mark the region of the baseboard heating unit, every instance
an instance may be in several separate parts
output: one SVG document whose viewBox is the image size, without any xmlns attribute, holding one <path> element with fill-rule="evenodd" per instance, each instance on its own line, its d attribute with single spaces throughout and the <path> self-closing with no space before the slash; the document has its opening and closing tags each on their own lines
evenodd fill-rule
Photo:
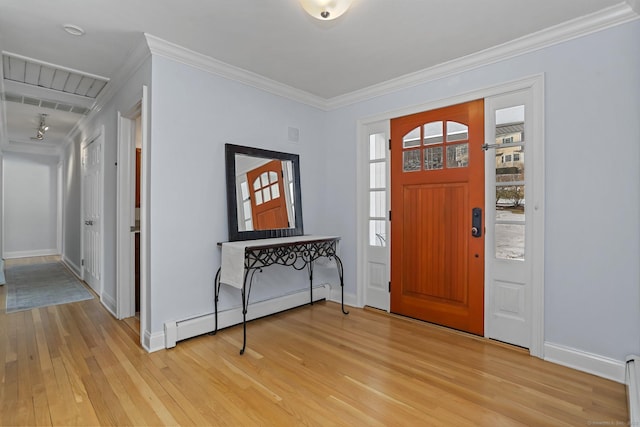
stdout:
<svg viewBox="0 0 640 427">
<path fill-rule="evenodd" d="M 177 342 L 189 338 L 208 333 L 214 330 L 214 314 L 208 314 L 197 317 L 165 323 L 165 348 L 171 348 L 175 347 Z M 309 289 L 271 299 L 254 303 L 251 303 L 247 314 L 247 320 L 251 320 L 307 304 L 309 303 Z M 218 316 L 218 329 L 220 329 L 242 323 L 242 309 L 239 307 L 233 309 L 220 312 Z M 329 284 L 313 286 L 313 301 L 329 300 L 331 288 Z"/>
<path fill-rule="evenodd" d="M 627 357 L 626 368 L 626 378 L 629 413 L 630 418 L 629 425 L 634 426 L 640 426 L 640 356 L 634 355 Z"/>
</svg>

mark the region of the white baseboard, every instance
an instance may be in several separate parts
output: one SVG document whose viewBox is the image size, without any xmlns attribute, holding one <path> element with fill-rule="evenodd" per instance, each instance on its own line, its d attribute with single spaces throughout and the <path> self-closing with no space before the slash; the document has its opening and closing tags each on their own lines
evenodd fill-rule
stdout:
<svg viewBox="0 0 640 427">
<path fill-rule="evenodd" d="M 116 313 L 117 307 L 116 301 L 111 297 L 110 296 L 103 293 L 100 297 L 100 300 L 102 304 L 116 319 L 118 318 Z"/>
<path fill-rule="evenodd" d="M 627 357 L 626 368 L 626 379 L 628 403 L 629 414 L 630 416 L 629 425 L 634 426 L 640 426 L 640 356 L 636 355 L 631 356 Z"/>
<path fill-rule="evenodd" d="M 81 275 L 82 273 L 80 267 L 74 263 L 67 257 L 62 255 L 61 260 L 76 276 L 77 276 L 79 280 L 82 280 Z"/>
<path fill-rule="evenodd" d="M 212 332 L 215 328 L 215 315 L 211 313 L 192 318 L 176 321 L 166 322 L 164 330 L 164 348 L 172 348 L 176 346 L 177 341 Z M 299 292 L 255 303 L 250 305 L 247 312 L 247 320 L 252 320 L 309 303 L 309 290 Z M 242 323 L 243 319 L 241 307 L 218 312 L 218 330 Z M 313 288 L 313 301 L 329 298 L 331 288 L 328 284 Z"/>
<path fill-rule="evenodd" d="M 331 292 L 328 300 L 335 302 L 339 304 L 342 302 L 342 293 L 339 285 L 335 287 L 331 288 Z M 358 306 L 357 301 L 357 295 L 349 293 L 344 293 L 344 306 L 361 307 L 363 306 Z"/>
<path fill-rule="evenodd" d="M 545 342 L 544 347 L 544 360 L 559 364 L 565 366 L 602 377 L 621 383 L 625 383 L 625 362 L 617 360 L 591 353 L 561 345 Z"/>
<path fill-rule="evenodd" d="M 143 339 L 142 344 L 143 348 L 149 353 L 161 350 L 165 348 L 165 334 L 162 332 L 151 334 L 146 330 L 143 335 Z"/>
<path fill-rule="evenodd" d="M 43 256 L 58 255 L 60 252 L 56 249 L 39 249 L 41 250 L 17 251 L 4 252 L 4 259 L 10 259 L 21 258 Z"/>
</svg>

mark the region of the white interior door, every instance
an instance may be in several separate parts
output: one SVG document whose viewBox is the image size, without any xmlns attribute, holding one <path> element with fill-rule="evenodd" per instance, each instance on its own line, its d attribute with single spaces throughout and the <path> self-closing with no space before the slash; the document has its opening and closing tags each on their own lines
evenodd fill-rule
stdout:
<svg viewBox="0 0 640 427">
<path fill-rule="evenodd" d="M 83 278 L 97 294 L 101 296 L 102 254 L 102 173 L 103 151 L 102 135 L 82 147 L 81 157 L 82 161 L 82 193 L 83 249 L 82 272 Z"/>
<path fill-rule="evenodd" d="M 390 243 L 388 214 L 389 208 L 389 200 L 388 183 L 389 179 L 388 120 L 376 125 L 368 126 L 367 138 L 368 166 L 368 211 L 366 252 L 365 291 L 365 305 L 384 310 L 389 312 L 389 247 Z"/>
</svg>

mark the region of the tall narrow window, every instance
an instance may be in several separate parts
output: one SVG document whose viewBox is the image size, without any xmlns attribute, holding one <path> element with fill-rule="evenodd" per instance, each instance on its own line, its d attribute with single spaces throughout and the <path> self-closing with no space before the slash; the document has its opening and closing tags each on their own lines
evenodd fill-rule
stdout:
<svg viewBox="0 0 640 427">
<path fill-rule="evenodd" d="M 505 259 L 524 260 L 525 254 L 525 185 L 524 154 L 525 142 L 523 138 L 524 133 L 525 105 L 520 105 L 512 107 L 496 110 L 496 127 L 495 134 L 497 146 L 495 152 L 496 181 L 495 230 L 495 258 Z"/>
<path fill-rule="evenodd" d="M 381 133 L 371 134 L 369 140 L 369 237 L 369 245 L 384 247 L 387 245 L 386 223 L 387 208 L 386 180 L 386 164 L 387 154 L 385 134 Z"/>
</svg>

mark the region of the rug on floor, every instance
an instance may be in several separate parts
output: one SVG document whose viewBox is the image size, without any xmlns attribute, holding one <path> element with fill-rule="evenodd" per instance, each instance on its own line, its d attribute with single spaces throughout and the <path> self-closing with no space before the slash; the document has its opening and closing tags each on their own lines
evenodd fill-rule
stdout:
<svg viewBox="0 0 640 427">
<path fill-rule="evenodd" d="M 94 295 L 60 262 L 12 266 L 5 269 L 7 291 L 6 302 L 6 312 L 8 313 L 55 305 L 92 299 Z"/>
</svg>

